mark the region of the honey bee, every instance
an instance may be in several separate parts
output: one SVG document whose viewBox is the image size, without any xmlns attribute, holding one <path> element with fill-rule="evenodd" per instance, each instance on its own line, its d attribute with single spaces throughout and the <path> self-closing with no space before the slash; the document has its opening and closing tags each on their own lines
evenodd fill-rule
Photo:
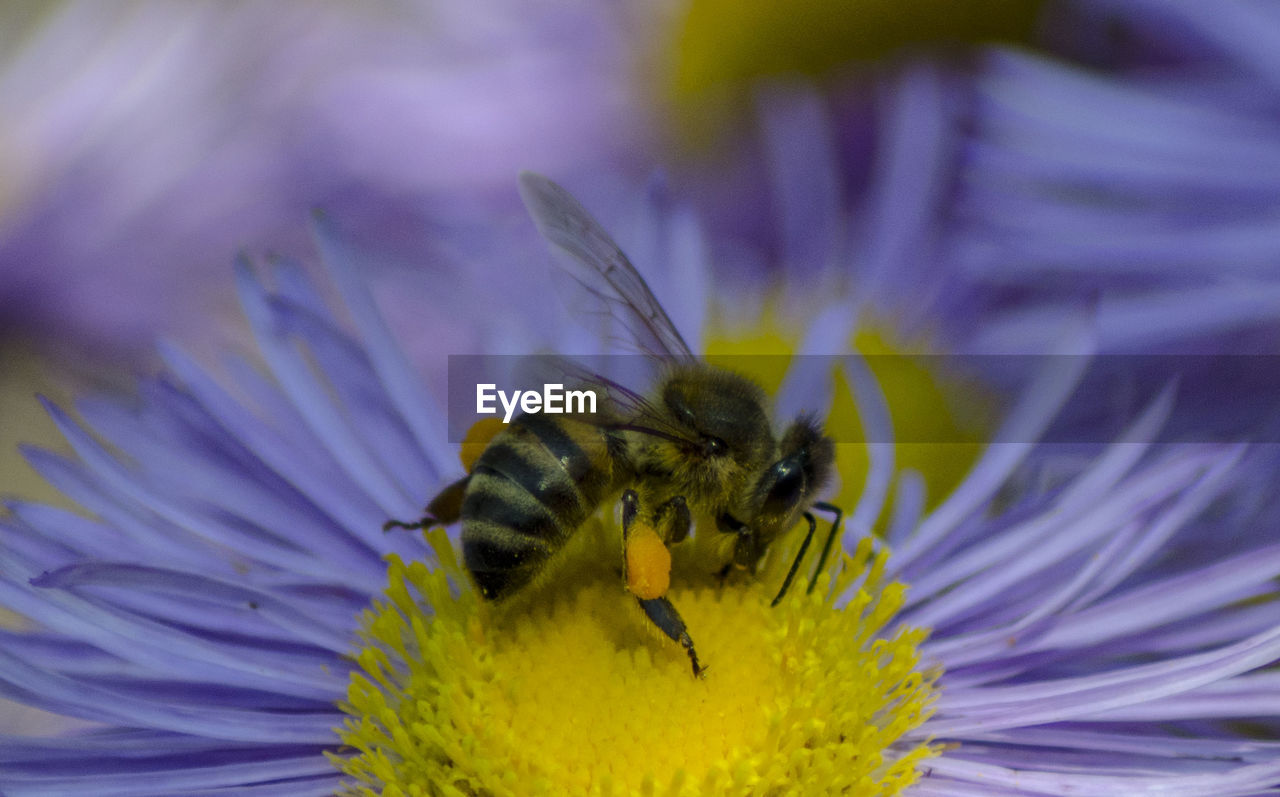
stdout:
<svg viewBox="0 0 1280 797">
<path fill-rule="evenodd" d="M 733 536 L 732 552 L 720 575 L 736 569 L 753 573 L 771 542 L 804 518 L 809 530 L 773 604 L 784 597 L 815 533 L 814 508 L 833 513 L 833 522 L 808 589 L 812 590 L 829 554 L 842 516 L 840 508 L 814 499 L 834 470 L 834 446 L 813 417 L 800 416 L 777 439 L 772 428 L 764 391 L 749 378 L 705 363 L 693 354 L 645 282 L 600 224 L 563 188 L 543 176 L 525 172 L 520 177 L 520 194 L 542 236 L 568 256 L 566 271 L 629 332 L 635 347 L 661 364 L 664 374 L 649 397 L 593 374 L 589 379 L 607 395 L 606 411 L 589 418 L 526 413 L 516 417 L 489 441 L 467 476 L 445 488 L 427 507 L 427 515 L 415 524 L 389 520 L 385 527 L 418 528 L 461 520 L 463 561 L 484 598 L 498 602 L 529 584 L 589 517 L 609 499 L 621 500 L 625 581 L 651 622 L 686 651 L 696 677 L 704 672 L 686 625 L 665 594 L 671 565 L 667 547 L 687 538 L 695 517 L 713 517 L 718 532 Z"/>
</svg>

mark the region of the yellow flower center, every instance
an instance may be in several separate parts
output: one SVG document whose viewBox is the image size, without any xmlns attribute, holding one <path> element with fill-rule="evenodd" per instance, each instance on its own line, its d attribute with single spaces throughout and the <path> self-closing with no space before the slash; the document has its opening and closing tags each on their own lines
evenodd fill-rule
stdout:
<svg viewBox="0 0 1280 797">
<path fill-rule="evenodd" d="M 849 65 L 881 58 L 897 51 L 967 42 L 1007 41 L 1030 44 L 1043 0 L 821 0 L 686 0 L 654 57 L 659 87 L 657 93 L 668 101 L 682 142 L 699 150 L 722 143 L 720 132 L 736 123 L 751 95 L 751 88 L 761 78 L 803 75 L 821 79 L 848 71 Z"/>
<path fill-rule="evenodd" d="M 458 563 L 452 545 L 440 529 L 428 533 L 438 563 L 404 562 L 392 556 L 387 596 L 365 614 L 364 646 L 343 707 L 350 716 L 340 734 L 352 754 L 332 757 L 348 778 L 349 792 L 362 795 L 711 794 L 898 794 L 914 780 L 918 764 L 935 751 L 901 740 L 928 717 L 936 675 L 919 671 L 917 648 L 925 632 L 911 629 L 880 635 L 902 604 L 903 586 L 881 583 L 885 557 L 869 540 L 828 567 L 810 595 L 799 577 L 779 607 L 769 607 L 799 543 L 795 535 L 775 543 L 756 578 L 716 579 L 702 571 L 723 536 L 710 529 L 674 547 L 674 570 L 669 598 L 682 614 L 708 673 L 695 679 L 683 649 L 654 630 L 621 579 L 621 539 L 615 524 L 596 519 L 582 527 L 544 579 L 507 603 L 495 605 L 481 599 Z"/>
</svg>

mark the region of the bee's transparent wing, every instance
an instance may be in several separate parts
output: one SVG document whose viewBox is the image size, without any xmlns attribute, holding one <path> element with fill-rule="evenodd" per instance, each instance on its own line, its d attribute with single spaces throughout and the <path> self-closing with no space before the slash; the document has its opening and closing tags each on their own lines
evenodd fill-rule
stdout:
<svg viewBox="0 0 1280 797">
<path fill-rule="evenodd" d="M 642 353 L 658 359 L 692 360 L 696 359 L 642 277 L 599 223 L 563 188 L 544 176 L 524 171 L 519 177 L 519 188 L 523 201 L 543 237 L 557 249 L 568 255 L 565 272 L 589 298 L 627 330 L 627 340 Z"/>
<path fill-rule="evenodd" d="M 600 400 L 597 411 L 593 416 L 577 418 L 608 429 L 631 431 L 658 437 L 673 441 L 694 444 L 698 442 L 689 438 L 688 432 L 671 423 L 668 413 L 663 412 L 642 394 L 607 376 L 589 362 L 555 355 L 539 355 L 536 360 L 539 382 L 561 381 L 575 390 L 592 389 Z"/>
</svg>

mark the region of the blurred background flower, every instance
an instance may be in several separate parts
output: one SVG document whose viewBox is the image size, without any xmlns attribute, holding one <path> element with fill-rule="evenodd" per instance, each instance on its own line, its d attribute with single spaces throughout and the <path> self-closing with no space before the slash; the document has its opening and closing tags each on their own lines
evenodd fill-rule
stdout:
<svg viewBox="0 0 1280 797">
<path fill-rule="evenodd" d="M 1034 23 L 1008 13 L 977 36 L 1024 40 L 962 48 L 922 47 L 937 32 L 930 23 L 912 45 L 871 64 L 864 60 L 895 40 L 876 39 L 875 48 L 850 33 L 843 61 L 824 53 L 789 70 L 758 68 L 754 83 L 722 76 L 717 91 L 736 98 L 737 136 L 719 127 L 718 150 L 685 161 L 687 174 L 715 165 L 691 185 L 720 238 L 745 238 L 775 266 L 852 269 L 876 302 L 890 301 L 903 329 L 933 331 L 955 349 L 1045 351 L 1063 314 L 1096 304 L 1103 351 L 1200 350 L 1275 350 L 1277 171 L 1280 100 L 1269 55 L 1280 32 L 1275 8 L 1262 2 L 1230 2 L 1217 6 L 1090 0 L 1019 7 L 1039 10 Z M 678 113 L 701 120 L 683 93 L 676 91 Z M 845 18 L 831 8 L 832 26 L 812 25 L 815 30 L 839 29 Z"/>
<path fill-rule="evenodd" d="M 523 167 L 556 175 L 599 204 L 620 206 L 631 185 L 661 167 L 674 194 L 692 197 L 709 225 L 713 259 L 724 273 L 804 275 L 815 268 L 850 273 L 861 295 L 907 339 L 928 333 L 951 348 L 1043 350 L 1057 321 L 1084 305 L 1097 307 L 1103 351 L 1217 346 L 1266 348 L 1275 333 L 1276 88 L 1268 57 L 1280 27 L 1267 3 L 1238 0 L 1215 12 L 1191 5 L 1114 0 L 864 3 L 733 4 L 699 0 L 625 11 L 592 1 L 489 0 L 470 4 L 297 2 L 23 2 L 6 4 L 5 56 L 0 65 L 0 325 L 9 341 L 37 342 L 39 354 L 74 368 L 107 353 L 142 354 L 155 331 L 198 339 L 233 322 L 224 266 L 236 251 L 300 251 L 306 211 L 324 206 L 343 233 L 372 253 L 370 268 L 388 278 L 405 315 L 435 298 L 434 263 L 447 254 L 519 263 L 532 243 L 516 209 L 510 176 Z M 504 213 L 514 229 L 492 235 Z"/>
<path fill-rule="evenodd" d="M 305 252 L 310 209 L 324 206 L 344 233 L 372 254 L 364 262 L 371 273 L 382 273 L 405 318 L 416 319 L 470 263 L 457 261 L 436 282 L 426 279 L 441 258 L 460 251 L 482 263 L 490 253 L 476 245 L 519 214 L 512 176 L 531 164 L 553 171 L 601 170 L 644 150 L 645 129 L 629 120 L 640 106 L 631 80 L 633 24 L 603 4 L 514 2 L 353 4 L 342 2 L 22 2 L 2 8 L 4 45 L 0 66 L 0 336 L 1 471 L 7 491 L 57 501 L 14 452 L 20 440 L 55 440 L 52 428 L 29 398 L 36 390 L 65 399 L 85 382 L 117 382 L 122 368 L 146 367 L 155 335 L 173 336 L 208 354 L 244 335 L 226 270 L 236 252 Z M 419 327 L 426 339 L 443 339 Z"/>
<path fill-rule="evenodd" d="M 394 321 L 437 350 L 465 347 L 458 324 L 425 321 L 421 312 L 447 289 L 458 305 L 523 297 L 542 274 L 522 266 L 536 247 L 516 205 L 511 176 L 522 167 L 554 174 L 618 220 L 634 212 L 632 185 L 661 168 L 669 193 L 690 198 L 710 226 L 708 247 L 719 274 L 784 279 L 800 295 L 824 273 L 850 282 L 895 346 L 927 350 L 1044 351 L 1058 324 L 1086 306 L 1097 313 L 1102 351 L 1272 350 L 1278 306 L 1275 270 L 1276 87 L 1267 70 L 1270 39 L 1280 28 L 1265 2 L 1230 2 L 1221 11 L 1120 0 L 864 3 L 854 11 L 829 0 L 785 5 L 697 0 L 624 10 L 593 1 L 490 0 L 470 4 L 298 2 L 26 2 L 8 4 L 0 89 L 0 326 L 8 373 L 84 373 L 110 358 L 143 359 L 155 332 L 205 344 L 242 334 L 223 275 L 235 251 L 301 252 L 307 210 L 323 206 L 343 233 L 363 247 Z M 496 264 L 508 270 L 502 284 L 472 276 Z"/>
<path fill-rule="evenodd" d="M 37 16 L 6 50 L 0 87 L 4 124 L 0 162 L 4 169 L 0 295 L 6 327 L 107 347 L 145 345 L 154 331 L 198 324 L 231 304 L 223 277 L 228 257 L 238 249 L 297 251 L 306 241 L 304 217 L 312 207 L 325 206 L 348 233 L 377 251 L 421 254 L 439 228 L 469 202 L 511 194 L 512 175 L 522 167 L 589 169 L 640 146 L 644 131 L 621 122 L 636 99 L 630 95 L 623 24 L 601 5 L 581 3 L 528 4 L 498 1 L 456 6 L 413 2 L 359 5 L 338 2 L 50 3 L 8 7 L 7 14 Z"/>
</svg>

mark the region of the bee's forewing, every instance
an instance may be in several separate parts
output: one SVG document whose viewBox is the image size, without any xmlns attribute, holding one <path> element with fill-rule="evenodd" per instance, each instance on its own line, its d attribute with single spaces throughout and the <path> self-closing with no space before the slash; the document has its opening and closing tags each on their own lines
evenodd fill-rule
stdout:
<svg viewBox="0 0 1280 797">
<path fill-rule="evenodd" d="M 562 265 L 569 279 L 563 282 L 586 294 L 588 302 L 616 320 L 625 331 L 628 342 L 642 353 L 660 359 L 695 360 L 694 355 L 642 277 L 602 226 L 561 186 L 539 174 L 524 171 L 519 178 L 519 189 L 523 200 L 540 232 L 554 248 L 567 255 Z"/>
<path fill-rule="evenodd" d="M 628 430 L 673 440 L 689 441 L 687 432 L 671 422 L 669 413 L 663 411 L 644 395 L 607 376 L 587 359 L 552 356 L 539 356 L 537 360 L 540 374 L 545 377 L 542 381 L 558 380 L 572 389 L 592 389 L 600 400 L 597 413 L 592 417 L 580 417 L 576 419 L 618 430 Z"/>
</svg>

